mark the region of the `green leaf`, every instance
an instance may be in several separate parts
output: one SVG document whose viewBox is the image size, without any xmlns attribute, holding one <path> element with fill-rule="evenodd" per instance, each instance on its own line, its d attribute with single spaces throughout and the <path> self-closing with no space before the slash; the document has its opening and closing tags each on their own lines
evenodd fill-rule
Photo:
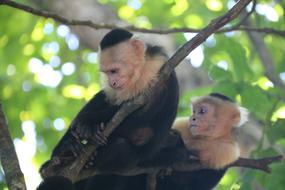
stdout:
<svg viewBox="0 0 285 190">
<path fill-rule="evenodd" d="M 223 69 L 215 65 L 213 65 L 210 69 L 209 74 L 210 78 L 211 78 L 215 81 L 219 82 L 224 81 L 232 81 L 232 76 L 230 72 Z"/>
<path fill-rule="evenodd" d="M 224 82 L 220 82 L 214 85 L 213 90 L 213 92 L 220 93 L 225 95 L 233 99 L 234 100 L 238 92 L 237 89 L 238 89 L 236 84 L 229 81 L 228 82 L 226 81 L 222 81 Z"/>
<path fill-rule="evenodd" d="M 267 129 L 267 133 L 269 140 L 273 143 L 279 140 L 284 138 L 285 130 L 285 119 L 278 119 L 274 124 L 272 127 L 268 128 Z"/>
<path fill-rule="evenodd" d="M 241 87 L 241 91 L 240 95 L 241 95 L 242 104 L 246 107 L 251 110 L 252 114 L 253 113 L 259 118 L 264 120 L 266 117 L 267 112 L 271 109 L 272 105 L 272 104 L 266 94 L 262 89 L 257 86 L 252 86 L 249 84 L 243 83 L 243 85 Z"/>
<path fill-rule="evenodd" d="M 243 176 L 241 181 L 241 185 L 240 190 L 248 190 L 252 188 L 252 181 L 253 181 L 255 177 L 257 172 L 255 171 L 257 170 L 247 170 Z"/>
</svg>

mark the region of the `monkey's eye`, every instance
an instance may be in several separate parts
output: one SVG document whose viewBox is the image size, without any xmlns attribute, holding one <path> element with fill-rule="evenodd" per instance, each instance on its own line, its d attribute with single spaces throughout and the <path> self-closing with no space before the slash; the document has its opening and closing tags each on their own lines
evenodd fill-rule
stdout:
<svg viewBox="0 0 285 190">
<path fill-rule="evenodd" d="M 203 107 L 199 108 L 199 112 L 198 110 L 199 114 L 204 114 L 208 111 L 206 107 Z"/>
<path fill-rule="evenodd" d="M 115 74 L 118 73 L 118 69 L 112 69 L 108 72 L 111 74 Z"/>
</svg>

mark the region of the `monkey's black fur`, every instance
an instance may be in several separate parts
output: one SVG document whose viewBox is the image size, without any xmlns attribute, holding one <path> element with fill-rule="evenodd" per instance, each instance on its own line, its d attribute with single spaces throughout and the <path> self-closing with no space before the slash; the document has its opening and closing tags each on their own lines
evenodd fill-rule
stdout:
<svg viewBox="0 0 285 190">
<path fill-rule="evenodd" d="M 210 169 L 203 169 L 201 170 L 185 172 L 179 172 L 173 171 L 170 175 L 162 176 L 157 176 L 156 181 L 156 190 L 210 190 L 215 187 L 223 176 L 227 169 L 218 170 Z M 142 174 L 135 176 L 104 175 L 98 175 L 83 181 L 76 183 L 77 190 L 85 189 L 83 190 L 94 190 L 92 189 L 101 190 L 147 190 L 147 174 Z M 171 130 L 170 134 L 167 139 L 166 143 L 164 143 L 163 148 L 150 160 L 143 163 L 143 167 L 148 166 L 169 166 L 172 164 L 180 162 L 178 161 L 184 162 L 188 160 L 190 154 L 187 154 L 187 151 L 179 134 L 175 130 Z"/>
<path fill-rule="evenodd" d="M 100 47 L 102 51 L 103 50 L 109 47 L 111 47 L 119 43 L 127 40 L 131 38 L 133 35 L 132 33 L 123 29 L 118 28 L 118 29 L 111 30 L 111 31 L 104 36 L 100 43 Z"/>
<path fill-rule="evenodd" d="M 76 189 L 69 179 L 66 178 L 62 176 L 52 176 L 47 178 L 38 186 L 37 190 L 76 190 Z"/>
</svg>

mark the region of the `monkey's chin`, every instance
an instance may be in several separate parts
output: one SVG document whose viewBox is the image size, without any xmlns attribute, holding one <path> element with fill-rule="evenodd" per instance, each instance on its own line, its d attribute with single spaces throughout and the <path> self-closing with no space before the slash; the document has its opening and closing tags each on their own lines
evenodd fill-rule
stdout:
<svg viewBox="0 0 285 190">
<path fill-rule="evenodd" d="M 195 136 L 193 137 L 197 136 L 197 134 L 196 130 L 197 126 L 193 125 L 189 126 L 189 132 L 190 132 L 192 136 Z"/>
</svg>

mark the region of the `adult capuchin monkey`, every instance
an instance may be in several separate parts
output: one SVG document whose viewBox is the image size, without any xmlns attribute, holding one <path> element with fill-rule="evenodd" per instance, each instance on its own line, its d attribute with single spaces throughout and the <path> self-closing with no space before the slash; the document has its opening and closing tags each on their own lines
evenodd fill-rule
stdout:
<svg viewBox="0 0 285 190">
<path fill-rule="evenodd" d="M 99 55 L 100 69 L 106 79 L 104 89 L 97 93 L 81 110 L 74 119 L 69 128 L 52 153 L 52 157 L 59 157 L 77 156 L 82 153 L 84 144 L 89 143 L 100 145 L 95 154 L 93 167 L 104 172 L 124 171 L 134 167 L 140 162 L 150 157 L 160 150 L 160 146 L 168 134 L 176 115 L 178 102 L 179 92 L 177 79 L 174 70 L 161 87 L 157 89 L 156 95 L 152 97 L 150 101 L 124 119 L 122 123 L 117 127 L 107 139 L 103 134 L 102 127 L 119 109 L 124 102 L 134 99 L 139 95 L 143 93 L 149 93 L 151 88 L 156 82 L 158 78 L 158 72 L 167 59 L 167 56 L 161 47 L 148 45 L 136 38 L 128 31 L 121 29 L 114 29 L 105 35 L 100 43 L 100 51 Z M 47 189 L 49 184 L 44 181 L 38 189 L 39 190 Z M 48 166 L 48 162 L 41 167 L 41 173 Z M 62 186 L 58 188 L 64 189 Z"/>
<path fill-rule="evenodd" d="M 225 173 L 227 166 L 237 160 L 240 155 L 240 150 L 237 142 L 235 129 L 246 122 L 248 113 L 246 109 L 237 105 L 229 98 L 221 94 L 213 93 L 207 96 L 199 98 L 192 103 L 192 116 L 183 118 L 176 119 L 167 140 L 169 145 L 167 145 L 157 153 L 149 163 L 149 166 L 153 165 L 158 166 L 159 164 L 169 166 L 180 161 L 186 161 L 187 159 L 184 152 L 177 150 L 185 148 L 196 155 L 200 162 L 209 168 L 195 171 L 183 172 L 174 171 L 170 174 L 162 177 L 158 176 L 156 183 L 156 190 L 209 190 L 215 187 Z M 147 186 L 146 181 L 148 175 L 144 174 L 143 175 L 126 177 L 113 175 L 109 176 L 96 176 L 86 184 L 86 190 L 130 190 L 134 189 L 139 190 L 145 190 Z M 172 151 L 176 149 L 176 154 Z"/>
</svg>

